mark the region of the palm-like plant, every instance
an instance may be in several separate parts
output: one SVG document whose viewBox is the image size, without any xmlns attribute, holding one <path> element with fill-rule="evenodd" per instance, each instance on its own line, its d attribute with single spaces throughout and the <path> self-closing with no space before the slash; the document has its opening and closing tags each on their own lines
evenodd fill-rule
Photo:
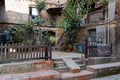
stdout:
<svg viewBox="0 0 120 80">
<path fill-rule="evenodd" d="M 45 1 L 41 1 L 37 0 L 36 3 L 36 7 L 39 12 L 44 8 L 45 8 L 46 4 L 45 5 Z"/>
</svg>

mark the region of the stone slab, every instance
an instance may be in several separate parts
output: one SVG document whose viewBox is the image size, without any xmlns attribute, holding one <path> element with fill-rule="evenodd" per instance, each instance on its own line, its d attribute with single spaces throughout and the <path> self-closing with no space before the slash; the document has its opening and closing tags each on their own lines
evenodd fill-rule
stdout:
<svg viewBox="0 0 120 80">
<path fill-rule="evenodd" d="M 110 57 L 90 57 L 92 58 L 88 58 L 88 65 L 103 64 L 106 63 L 110 63 L 112 58 Z"/>
<path fill-rule="evenodd" d="M 99 77 L 112 74 L 115 74 L 120 72 L 120 62 L 117 62 L 113 63 L 109 63 L 103 64 L 93 65 L 87 66 L 87 70 L 94 72 L 95 72 L 95 77 Z"/>
<path fill-rule="evenodd" d="M 67 58 L 63 59 L 63 60 L 70 70 L 70 72 L 77 73 L 75 72 L 80 72 L 80 68 L 79 65 L 78 65 L 70 58 Z"/>
</svg>

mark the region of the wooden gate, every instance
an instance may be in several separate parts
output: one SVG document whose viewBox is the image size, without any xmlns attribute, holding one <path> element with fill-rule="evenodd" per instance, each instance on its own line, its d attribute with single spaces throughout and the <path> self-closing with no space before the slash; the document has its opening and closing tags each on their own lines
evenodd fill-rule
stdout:
<svg viewBox="0 0 120 80">
<path fill-rule="evenodd" d="M 103 38 L 101 37 L 87 37 L 85 40 L 85 58 L 90 57 L 96 57 L 105 56 L 109 56 L 112 52 L 112 45 L 110 44 L 104 44 L 103 42 Z"/>
</svg>

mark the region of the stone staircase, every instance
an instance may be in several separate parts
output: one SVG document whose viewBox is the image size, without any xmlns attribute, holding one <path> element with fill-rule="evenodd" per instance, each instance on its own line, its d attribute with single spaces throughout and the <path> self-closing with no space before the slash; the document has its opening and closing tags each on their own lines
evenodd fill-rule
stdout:
<svg viewBox="0 0 120 80">
<path fill-rule="evenodd" d="M 53 59 L 54 65 L 54 69 L 61 73 L 66 72 L 70 71 L 69 70 L 67 66 L 63 60 L 64 59 Z"/>
<path fill-rule="evenodd" d="M 79 58 L 80 57 L 73 57 L 75 58 L 65 59 L 53 59 L 54 65 L 54 69 L 62 73 L 65 72 L 70 72 L 72 68 L 76 69 L 74 68 L 78 69 L 79 66 L 79 68 L 80 70 L 84 70 L 85 69 L 85 65 L 84 60 Z M 73 72 L 74 72 L 74 71 L 73 70 Z M 79 70 L 78 70 L 78 71 L 79 71 Z"/>
</svg>

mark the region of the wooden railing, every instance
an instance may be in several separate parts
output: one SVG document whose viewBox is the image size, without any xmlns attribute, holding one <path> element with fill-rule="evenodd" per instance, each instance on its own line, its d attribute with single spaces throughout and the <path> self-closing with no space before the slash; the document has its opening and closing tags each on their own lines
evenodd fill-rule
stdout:
<svg viewBox="0 0 120 80">
<path fill-rule="evenodd" d="M 0 48 L 0 61 L 1 63 L 4 62 L 18 61 L 23 60 L 40 59 L 45 59 L 46 60 L 51 59 L 51 53 L 52 55 L 51 46 L 47 46 L 35 45 L 3 45 L 5 46 L 1 45 Z"/>
<path fill-rule="evenodd" d="M 110 56 L 112 53 L 112 44 L 103 43 L 103 38 L 101 37 L 87 37 L 85 41 L 85 58 L 90 57 L 97 57 Z"/>
</svg>

